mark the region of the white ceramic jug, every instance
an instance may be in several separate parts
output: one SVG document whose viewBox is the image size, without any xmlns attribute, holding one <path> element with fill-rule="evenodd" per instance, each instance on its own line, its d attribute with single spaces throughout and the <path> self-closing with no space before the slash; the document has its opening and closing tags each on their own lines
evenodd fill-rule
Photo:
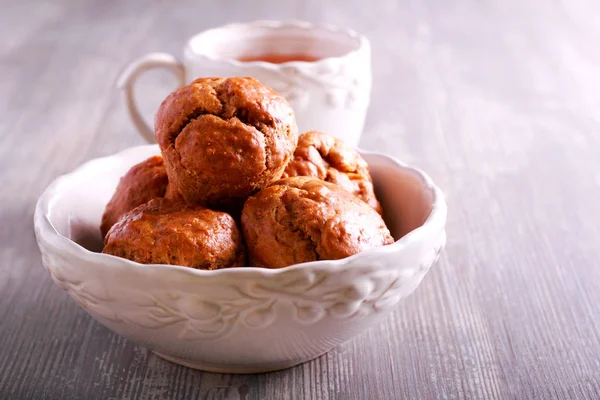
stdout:
<svg viewBox="0 0 600 400">
<path fill-rule="evenodd" d="M 167 68 L 177 75 L 182 85 L 200 77 L 212 76 L 219 77 L 252 76 L 283 95 L 294 109 L 300 133 L 312 130 L 318 130 L 338 137 L 355 147 L 360 140 L 370 98 L 371 82 L 370 43 L 365 37 L 351 30 L 302 22 L 255 21 L 257 22 L 232 24 L 202 32 L 189 39 L 184 49 L 183 63 L 167 53 L 154 53 L 146 55 L 130 64 L 120 77 L 118 85 L 123 89 L 130 114 L 134 123 L 143 137 L 149 142 L 154 143 L 154 132 L 142 118 L 135 103 L 133 88 L 137 77 L 145 71 L 154 68 Z M 270 54 L 289 61 L 277 63 L 265 61 Z"/>
</svg>

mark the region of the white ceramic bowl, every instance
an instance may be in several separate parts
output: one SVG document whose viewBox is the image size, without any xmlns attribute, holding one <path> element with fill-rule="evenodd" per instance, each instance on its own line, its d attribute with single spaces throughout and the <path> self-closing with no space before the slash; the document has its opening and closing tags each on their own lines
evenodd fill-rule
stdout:
<svg viewBox="0 0 600 400">
<path fill-rule="evenodd" d="M 59 178 L 50 185 L 38 201 L 35 214 L 35 230 L 44 265 L 57 285 L 67 291 L 90 315 L 110 329 L 149 348 L 160 356 L 177 363 L 208 371 L 235 373 L 250 373 L 282 369 L 310 360 L 328 351 L 382 320 L 401 300 L 413 292 L 437 258 L 445 243 L 446 206 L 442 193 L 424 173 L 384 155 L 362 152 L 370 166 L 379 198 L 386 212 L 386 222 L 396 240 L 394 244 L 360 253 L 342 260 L 312 262 L 275 270 L 248 267 L 211 271 L 164 265 L 144 265 L 97 252 L 102 247 L 99 228 L 102 213 L 120 178 L 131 166 L 159 152 L 156 145 L 130 148 L 115 155 L 90 161 L 73 172 Z"/>
</svg>

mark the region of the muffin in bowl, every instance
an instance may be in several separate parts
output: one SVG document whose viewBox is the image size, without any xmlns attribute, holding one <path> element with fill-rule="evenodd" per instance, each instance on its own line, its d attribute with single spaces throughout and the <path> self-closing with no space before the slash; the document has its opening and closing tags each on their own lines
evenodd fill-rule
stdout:
<svg viewBox="0 0 600 400">
<path fill-rule="evenodd" d="M 225 212 L 214 211 L 199 205 L 193 205 L 161 198 L 155 198 L 125 214 L 109 231 L 105 237 L 103 253 L 122 257 L 143 264 L 168 264 L 184 266 L 199 269 L 211 270 L 223 268 L 244 266 L 246 262 L 245 251 L 240 232 L 234 219 Z"/>
<path fill-rule="evenodd" d="M 135 165 L 126 172 L 124 176 L 120 178 L 119 184 L 107 205 L 103 215 L 100 227 L 103 238 L 113 225 L 125 214 L 134 208 L 143 204 L 154 198 L 164 197 L 167 191 L 168 181 L 162 156 L 155 155 Z"/>
<path fill-rule="evenodd" d="M 355 195 L 368 204 L 379 213 L 383 212 L 375 194 L 372 180 L 367 163 L 358 152 L 336 137 L 317 131 L 310 131 L 299 136 L 298 144 L 292 159 L 284 171 L 282 177 L 307 176 L 316 178 L 339 185 L 347 191 Z"/>
<path fill-rule="evenodd" d="M 341 187 L 315 178 L 307 177 L 293 177 L 280 180 L 246 200 L 241 216 L 242 226 L 250 257 L 250 265 L 269 268 L 280 268 L 309 261 L 342 259 L 366 250 L 393 243 L 393 239 L 381 216 L 367 204 Z"/>
<path fill-rule="evenodd" d="M 228 206 L 241 208 L 244 200 L 250 195 L 280 178 L 297 145 L 297 128 L 293 111 L 285 99 L 253 78 L 200 78 L 170 94 L 162 103 L 155 117 L 155 128 L 156 138 L 162 152 L 169 180 L 187 202 L 223 208 Z"/>
</svg>

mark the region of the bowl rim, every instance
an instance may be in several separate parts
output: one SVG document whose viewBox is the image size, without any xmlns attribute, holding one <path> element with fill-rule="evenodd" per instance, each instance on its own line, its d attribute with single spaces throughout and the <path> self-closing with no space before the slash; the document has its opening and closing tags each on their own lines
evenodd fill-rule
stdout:
<svg viewBox="0 0 600 400">
<path fill-rule="evenodd" d="M 329 270 L 335 271 L 340 269 L 372 254 L 396 253 L 400 251 L 410 243 L 421 240 L 430 231 L 438 229 L 445 229 L 447 209 L 444 195 L 442 191 L 425 172 L 418 168 L 412 167 L 394 157 L 377 152 L 356 149 L 362 155 L 381 157 L 393 163 L 396 168 L 408 170 L 419 178 L 424 188 L 431 190 L 432 194 L 432 207 L 430 213 L 422 225 L 409 232 L 392 244 L 367 250 L 342 259 L 334 260 L 323 260 L 300 263 L 277 269 L 247 266 L 236 268 L 229 268 L 214 270 L 202 270 L 182 266 L 163 264 L 143 264 L 115 256 L 91 251 L 72 240 L 60 234 L 49 220 L 48 215 L 52 200 L 63 184 L 76 175 L 80 174 L 94 165 L 115 158 L 126 158 L 129 154 L 151 148 L 159 148 L 155 144 L 135 146 L 107 156 L 95 158 L 85 162 L 73 170 L 54 179 L 47 187 L 37 201 L 34 214 L 34 227 L 36 238 L 42 254 L 46 253 L 46 247 L 50 246 L 55 253 L 66 253 L 90 264 L 102 263 L 106 268 L 128 268 L 151 269 L 157 272 L 161 270 L 177 271 L 199 277 L 215 277 L 232 274 L 244 275 L 250 273 L 271 277 L 303 269 L 325 267 Z"/>
</svg>

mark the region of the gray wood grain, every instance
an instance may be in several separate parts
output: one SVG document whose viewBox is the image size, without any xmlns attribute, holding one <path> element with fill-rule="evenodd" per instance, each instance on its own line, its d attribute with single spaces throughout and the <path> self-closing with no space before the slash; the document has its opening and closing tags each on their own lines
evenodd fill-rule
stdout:
<svg viewBox="0 0 600 400">
<path fill-rule="evenodd" d="M 375 1 L 292 1 L 222 2 L 111 1 L 0 1 L 0 359 L 0 399 L 148 398 L 251 399 L 387 399 L 418 398 L 599 399 L 600 393 L 600 165 L 600 3 L 596 1 L 537 0 Z M 184 39 L 197 31 L 226 22 L 261 18 L 304 19 L 354 27 L 372 38 L 374 77 L 373 99 L 361 147 L 389 152 L 426 170 L 446 191 L 449 208 L 447 251 L 416 292 L 381 325 L 312 362 L 275 373 L 241 376 L 204 373 L 171 364 L 100 326 L 53 284 L 42 266 L 33 234 L 32 215 L 36 199 L 52 179 L 87 160 L 140 144 L 113 84 L 124 64 L 145 53 L 160 50 L 180 55 Z M 143 78 L 144 111 L 150 116 L 175 83 L 168 74 L 157 72 Z"/>
</svg>

